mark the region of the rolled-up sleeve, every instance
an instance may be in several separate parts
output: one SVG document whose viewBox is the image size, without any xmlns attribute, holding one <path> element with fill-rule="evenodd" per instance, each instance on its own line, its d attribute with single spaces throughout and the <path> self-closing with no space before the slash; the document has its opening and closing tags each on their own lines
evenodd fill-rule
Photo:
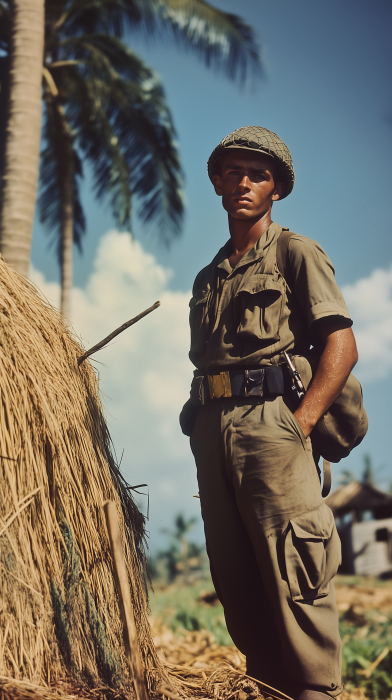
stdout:
<svg viewBox="0 0 392 700">
<path fill-rule="evenodd" d="M 288 251 L 293 291 L 302 312 L 307 320 L 309 329 L 316 320 L 331 316 L 340 316 L 347 320 L 349 327 L 353 323 L 341 292 L 335 280 L 335 275 L 333 265 L 325 252 L 318 243 L 305 237 L 296 235 L 290 239 Z"/>
</svg>

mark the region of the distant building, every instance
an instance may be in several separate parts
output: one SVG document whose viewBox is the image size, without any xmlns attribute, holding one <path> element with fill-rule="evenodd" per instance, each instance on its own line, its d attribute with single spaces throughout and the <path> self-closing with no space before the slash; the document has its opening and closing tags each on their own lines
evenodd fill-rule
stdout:
<svg viewBox="0 0 392 700">
<path fill-rule="evenodd" d="M 336 524 L 342 543 L 342 562 L 339 572 L 349 574 L 380 576 L 392 576 L 392 495 L 381 491 L 371 485 L 354 481 L 337 489 L 326 498 L 326 503 L 331 509 L 335 517 Z"/>
</svg>

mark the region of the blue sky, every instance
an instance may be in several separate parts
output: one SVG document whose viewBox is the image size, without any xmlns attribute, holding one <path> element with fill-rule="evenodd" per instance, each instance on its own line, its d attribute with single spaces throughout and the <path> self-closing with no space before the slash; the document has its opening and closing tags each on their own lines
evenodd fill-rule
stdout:
<svg viewBox="0 0 392 700">
<path fill-rule="evenodd" d="M 88 219 L 83 257 L 75 252 L 75 286 L 81 291 L 74 303 L 75 326 L 88 346 L 132 315 L 135 304 L 154 303 L 153 291 L 164 295 L 176 321 L 165 315 L 167 327 L 161 327 L 162 336 L 155 338 L 154 329 L 163 324 L 151 316 L 140 336 L 149 347 L 135 356 L 128 340 L 120 341 L 101 358 L 108 367 L 100 367 L 101 386 L 110 404 L 109 422 L 119 455 L 125 446 L 124 467 L 131 483 L 146 481 L 150 484 L 152 549 L 159 540 L 159 528 L 169 524 L 175 511 L 197 513 L 198 505 L 191 492 L 196 490 L 191 454 L 175 423 L 190 368 L 183 363 L 181 388 L 177 381 L 177 369 L 182 361 L 182 353 L 172 362 L 174 350 L 163 349 L 168 337 L 176 334 L 178 319 L 186 326 L 185 302 L 197 271 L 211 260 L 228 235 L 226 217 L 206 175 L 206 159 L 219 140 L 234 129 L 247 124 L 259 124 L 278 132 L 293 154 L 296 182 L 292 195 L 274 207 L 274 220 L 320 242 L 333 261 L 339 285 L 347 291 L 365 360 L 356 372 L 362 382 L 371 428 L 364 444 L 335 469 L 348 468 L 361 473 L 364 452 L 370 452 L 384 487 L 392 480 L 389 438 L 392 388 L 392 317 L 392 292 L 391 193 L 392 94 L 391 89 L 392 47 L 390 36 L 392 8 L 389 0 L 331 0 L 322 3 L 311 0 L 242 0 L 214 1 L 219 8 L 239 14 L 253 26 L 263 49 L 264 79 L 240 87 L 205 67 L 195 56 L 170 45 L 132 37 L 129 42 L 162 77 L 175 122 L 184 171 L 187 206 L 183 235 L 168 251 L 159 245 L 152 231 L 145 231 L 135 218 L 133 225 L 135 237 L 142 247 L 129 248 L 125 237 L 105 235 L 115 227 L 107 204 L 93 199 L 87 174 L 83 198 Z M 139 362 L 136 374 L 154 375 L 154 361 L 164 374 L 171 408 L 166 412 L 163 395 L 153 408 L 138 411 L 141 396 L 120 393 L 125 390 L 111 374 L 126 346 L 130 361 Z M 47 251 L 47 237 L 37 222 L 34 232 L 32 260 L 42 286 L 55 292 L 58 271 L 53 251 Z M 109 242 L 129 260 L 133 249 L 137 260 L 122 287 L 113 260 L 110 274 L 104 271 Z M 84 316 L 80 310 L 93 295 L 91 281 L 101 274 L 106 281 L 106 318 L 90 305 Z M 177 345 L 186 356 L 186 329 Z M 144 284 L 142 269 L 152 276 L 150 288 Z M 156 358 L 168 352 L 165 367 Z M 145 421 L 131 424 L 131 415 Z M 158 427 L 163 441 L 153 433 Z"/>
</svg>

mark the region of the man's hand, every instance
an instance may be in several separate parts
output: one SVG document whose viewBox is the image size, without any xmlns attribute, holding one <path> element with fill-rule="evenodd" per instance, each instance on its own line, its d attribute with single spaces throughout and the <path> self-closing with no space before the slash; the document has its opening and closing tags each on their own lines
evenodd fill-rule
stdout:
<svg viewBox="0 0 392 700">
<path fill-rule="evenodd" d="M 307 438 L 318 421 L 325 413 L 341 392 L 350 373 L 358 359 L 358 354 L 355 339 L 351 328 L 343 327 L 344 321 L 336 317 L 328 317 L 317 322 L 317 336 L 324 344 L 324 349 L 320 358 L 317 370 L 307 391 L 300 405 L 294 414 L 304 433 Z"/>
</svg>

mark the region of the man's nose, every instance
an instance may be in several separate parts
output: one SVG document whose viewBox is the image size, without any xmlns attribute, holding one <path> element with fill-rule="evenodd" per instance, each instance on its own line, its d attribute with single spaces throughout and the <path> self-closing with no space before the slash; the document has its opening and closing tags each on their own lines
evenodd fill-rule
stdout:
<svg viewBox="0 0 392 700">
<path fill-rule="evenodd" d="M 248 175 L 243 175 L 239 184 L 239 187 L 243 189 L 249 189 L 250 187 L 250 180 Z"/>
</svg>

